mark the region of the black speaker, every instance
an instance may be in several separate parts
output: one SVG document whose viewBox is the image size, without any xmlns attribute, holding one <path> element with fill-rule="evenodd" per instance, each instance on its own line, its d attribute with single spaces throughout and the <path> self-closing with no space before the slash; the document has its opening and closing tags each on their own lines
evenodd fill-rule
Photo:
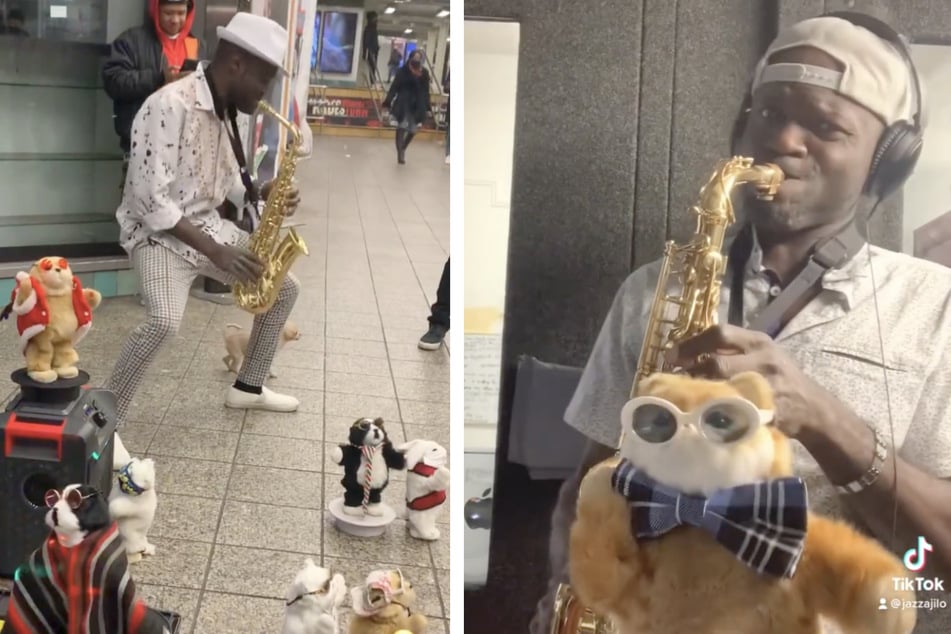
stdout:
<svg viewBox="0 0 951 634">
<path fill-rule="evenodd" d="M 43 495 L 50 489 L 60 490 L 70 484 L 86 484 L 96 487 L 107 496 L 111 490 L 114 434 L 117 420 L 117 397 L 109 390 L 88 388 L 89 375 L 81 371 L 75 379 L 61 379 L 49 384 L 34 382 L 21 368 L 10 377 L 21 387 L 5 411 L 0 414 L 0 546 L 0 578 L 12 578 L 16 570 L 50 533 L 44 520 L 47 510 Z"/>
</svg>

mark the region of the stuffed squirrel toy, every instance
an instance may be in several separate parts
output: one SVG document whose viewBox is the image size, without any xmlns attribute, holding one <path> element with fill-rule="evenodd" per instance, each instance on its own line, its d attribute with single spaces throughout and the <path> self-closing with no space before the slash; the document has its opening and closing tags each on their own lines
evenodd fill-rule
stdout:
<svg viewBox="0 0 951 634">
<path fill-rule="evenodd" d="M 412 634 L 424 634 L 428 623 L 424 615 L 414 612 L 413 608 L 417 597 L 412 585 L 403 575 L 399 569 L 377 570 L 369 574 L 364 585 L 351 588 L 351 595 L 354 614 L 350 620 L 349 634 L 395 634 L 406 630 Z"/>
<path fill-rule="evenodd" d="M 6 319 L 12 311 L 15 315 L 21 350 L 25 357 L 28 376 L 36 382 L 51 383 L 60 378 L 75 378 L 80 373 L 76 365 L 79 359 L 75 347 L 91 328 L 93 311 L 101 302 L 102 296 L 97 290 L 83 288 L 78 278 L 74 276 L 67 260 L 60 257 L 46 257 L 35 262 L 29 273 L 21 272 L 16 275 L 17 285 L 12 294 L 11 302 L 3 311 L 0 319 Z"/>
<path fill-rule="evenodd" d="M 584 605 L 612 621 L 620 634 L 819 634 L 830 620 L 850 634 L 903 634 L 912 632 L 917 618 L 914 609 L 879 609 L 884 602 L 914 600 L 914 591 L 896 591 L 893 579 L 908 576 L 900 560 L 877 543 L 845 523 L 809 513 L 803 480 L 791 476 L 792 457 L 788 439 L 771 425 L 774 407 L 772 389 L 762 375 L 748 371 L 723 382 L 658 373 L 643 380 L 621 414 L 623 433 L 620 455 L 596 465 L 583 479 L 569 545 L 569 571 L 572 589 Z"/>
</svg>

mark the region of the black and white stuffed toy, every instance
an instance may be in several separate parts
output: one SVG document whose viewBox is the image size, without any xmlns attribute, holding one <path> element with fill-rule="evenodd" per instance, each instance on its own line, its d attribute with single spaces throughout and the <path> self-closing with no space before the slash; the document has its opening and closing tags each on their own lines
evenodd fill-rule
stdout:
<svg viewBox="0 0 951 634">
<path fill-rule="evenodd" d="M 394 448 L 385 431 L 383 418 L 360 418 L 351 425 L 348 437 L 349 443 L 338 445 L 331 456 L 335 463 L 344 467 L 344 476 L 340 482 L 345 489 L 343 511 L 347 514 L 357 516 L 369 515 L 376 516 L 382 515 L 381 496 L 389 481 L 389 469 L 404 470 L 406 463 L 404 455 Z"/>
<path fill-rule="evenodd" d="M 136 595 L 136 586 L 129 574 L 125 545 L 115 522 L 110 519 L 108 503 L 103 495 L 92 486 L 73 484 L 64 488 L 47 492 L 45 500 L 48 508 L 46 523 L 52 530 L 51 534 L 18 571 L 6 624 L 12 634 L 28 634 L 38 632 L 67 632 L 83 634 L 169 634 L 171 629 L 163 616 L 147 607 Z"/>
</svg>

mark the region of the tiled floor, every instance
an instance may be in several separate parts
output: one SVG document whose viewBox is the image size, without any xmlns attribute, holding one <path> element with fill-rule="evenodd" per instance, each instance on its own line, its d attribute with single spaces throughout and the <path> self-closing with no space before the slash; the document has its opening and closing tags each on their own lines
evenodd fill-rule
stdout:
<svg viewBox="0 0 951 634">
<path fill-rule="evenodd" d="M 304 335 L 278 354 L 270 387 L 299 396 L 302 410 L 295 414 L 235 413 L 221 405 L 230 378 L 222 362 L 221 328 L 229 322 L 250 326 L 250 318 L 238 310 L 191 299 L 178 338 L 158 359 L 120 434 L 132 455 L 152 457 L 156 461 L 159 505 L 150 540 L 158 546 L 156 556 L 131 568 L 142 593 L 153 605 L 180 612 L 185 618 L 184 633 L 277 634 L 281 628 L 284 592 L 308 555 L 343 574 L 351 588 L 375 568 L 399 566 L 419 591 L 418 609 L 431 618 L 430 632 L 449 632 L 449 551 L 448 502 L 443 508 L 442 540 L 430 544 L 409 538 L 402 520 L 395 520 L 384 537 L 364 542 L 337 532 L 324 508 L 339 492 L 340 468 L 328 457 L 335 444 L 345 441 L 348 425 L 359 416 L 383 416 L 394 442 L 418 437 L 433 438 L 449 449 L 449 349 L 426 353 L 417 348 L 449 249 L 449 179 L 440 144 L 417 142 L 408 149 L 407 165 L 397 166 L 392 141 L 317 137 L 315 158 L 301 163 L 298 172 L 303 200 L 298 216 L 311 254 L 298 260 L 294 269 L 305 287 L 292 316 Z M 80 346 L 81 365 L 102 385 L 127 334 L 144 316 L 136 298 L 106 300 L 96 312 L 93 330 Z M 0 326 L 3 344 L 0 369 L 7 373 L 21 364 L 10 321 Z M 405 476 L 397 472 L 384 496 L 395 509 L 402 505 Z"/>
</svg>

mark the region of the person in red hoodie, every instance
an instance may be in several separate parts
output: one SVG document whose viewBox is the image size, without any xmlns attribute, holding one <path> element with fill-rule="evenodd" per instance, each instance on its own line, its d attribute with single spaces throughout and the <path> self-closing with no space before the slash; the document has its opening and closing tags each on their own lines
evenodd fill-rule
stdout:
<svg viewBox="0 0 951 634">
<path fill-rule="evenodd" d="M 122 151 L 128 157 L 132 123 L 137 113 L 148 96 L 163 86 L 188 74 L 205 54 L 204 44 L 191 34 L 195 13 L 193 0 L 148 0 L 148 18 L 145 24 L 127 30 L 118 36 L 111 46 L 111 51 L 102 68 L 102 77 L 105 90 L 114 103 L 114 123 Z M 127 168 L 126 163 L 123 168 L 123 179 Z"/>
</svg>

